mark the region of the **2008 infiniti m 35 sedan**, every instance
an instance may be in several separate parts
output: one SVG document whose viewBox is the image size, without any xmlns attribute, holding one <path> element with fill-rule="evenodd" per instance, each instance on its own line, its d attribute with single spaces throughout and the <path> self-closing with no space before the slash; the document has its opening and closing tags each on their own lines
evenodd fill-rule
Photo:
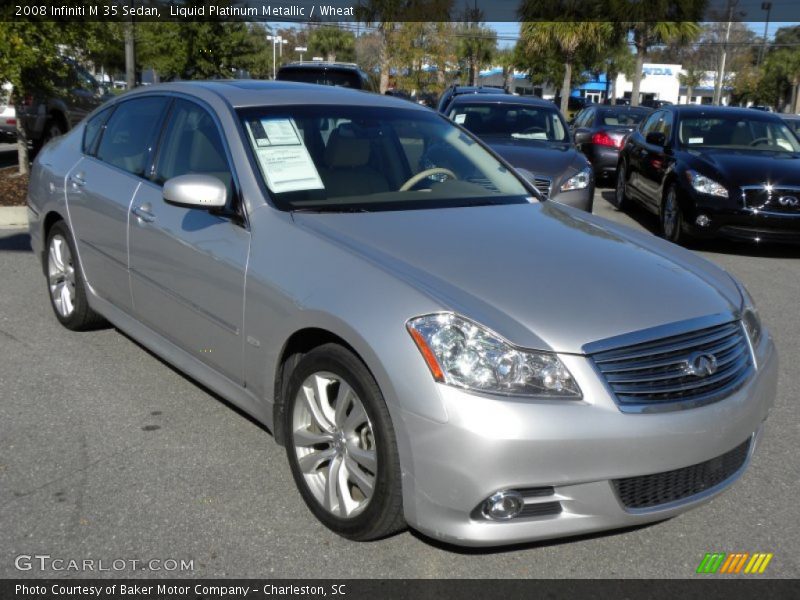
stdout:
<svg viewBox="0 0 800 600">
<path fill-rule="evenodd" d="M 87 329 L 108 321 L 265 424 L 285 447 L 294 478 L 307 506 L 325 525 L 349 539 L 373 540 L 409 525 L 436 538 L 463 545 L 496 545 L 608 529 L 664 519 L 701 504 L 728 487 L 742 474 L 756 446 L 776 389 L 777 356 L 746 289 L 724 271 L 675 245 L 546 200 L 476 138 L 433 112 L 404 101 L 350 90 L 295 83 L 182 82 L 148 87 L 114 99 L 38 154 L 28 193 L 33 247 L 40 256 L 56 318 L 69 329 Z"/>
</svg>

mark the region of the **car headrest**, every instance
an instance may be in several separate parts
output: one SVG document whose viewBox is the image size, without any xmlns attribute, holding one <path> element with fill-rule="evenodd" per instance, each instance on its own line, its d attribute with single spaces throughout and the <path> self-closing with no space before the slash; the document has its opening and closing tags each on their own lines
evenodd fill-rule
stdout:
<svg viewBox="0 0 800 600">
<path fill-rule="evenodd" d="M 359 136 L 353 131 L 349 129 L 344 129 L 340 127 L 331 133 L 324 154 L 325 164 L 330 168 L 348 168 L 365 166 L 369 162 L 370 154 L 370 140 Z"/>
</svg>

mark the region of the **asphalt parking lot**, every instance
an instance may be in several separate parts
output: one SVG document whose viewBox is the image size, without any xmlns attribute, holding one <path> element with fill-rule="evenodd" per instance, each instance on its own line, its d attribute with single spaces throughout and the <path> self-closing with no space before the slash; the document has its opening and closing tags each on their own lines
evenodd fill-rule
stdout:
<svg viewBox="0 0 800 600">
<path fill-rule="evenodd" d="M 800 394 L 800 371 L 794 362 L 800 355 L 800 249 L 746 247 L 710 243 L 695 250 L 739 276 L 752 293 L 782 355 L 779 394 L 760 447 L 747 473 L 729 492 L 697 510 L 666 522 L 631 530 L 494 550 L 470 550 L 443 546 L 410 531 L 368 545 L 346 541 L 329 532 L 309 513 L 296 490 L 283 452 L 266 430 L 170 367 L 114 329 L 78 334 L 60 328 L 51 312 L 40 267 L 31 252 L 26 232 L 0 230 L 0 577 L 76 577 L 78 573 L 14 569 L 15 557 L 21 554 L 80 560 L 193 560 L 193 572 L 123 570 L 100 573 L 105 576 L 149 576 L 333 578 L 362 577 L 403 578 L 546 578 L 691 577 L 706 552 L 774 552 L 766 577 L 800 577 L 800 469 L 798 401 Z M 617 212 L 603 197 L 612 191 L 599 189 L 594 213 L 639 228 L 653 229 L 655 221 L 637 211 L 633 218 Z"/>
</svg>

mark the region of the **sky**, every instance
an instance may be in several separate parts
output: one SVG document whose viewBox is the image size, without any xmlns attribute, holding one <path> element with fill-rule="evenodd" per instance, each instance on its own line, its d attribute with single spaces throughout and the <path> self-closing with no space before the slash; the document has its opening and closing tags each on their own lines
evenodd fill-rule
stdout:
<svg viewBox="0 0 800 600">
<path fill-rule="evenodd" d="M 498 35 L 498 45 L 500 48 L 513 47 L 515 40 L 519 35 L 519 23 L 511 22 L 488 22 L 487 25 L 496 31 Z M 799 24 L 795 22 L 770 22 L 768 28 L 768 36 L 771 40 L 779 28 Z M 763 36 L 765 22 L 753 22 L 747 23 L 748 27 L 754 31 L 759 36 Z"/>
</svg>

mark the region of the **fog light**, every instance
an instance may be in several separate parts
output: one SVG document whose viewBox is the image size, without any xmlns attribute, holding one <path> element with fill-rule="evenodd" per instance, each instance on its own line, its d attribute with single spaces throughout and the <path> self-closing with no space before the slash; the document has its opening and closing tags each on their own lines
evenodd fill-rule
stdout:
<svg viewBox="0 0 800 600">
<path fill-rule="evenodd" d="M 710 218 L 706 215 L 702 214 L 698 216 L 697 217 L 695 222 L 697 226 L 703 227 L 708 227 L 710 223 Z"/>
<path fill-rule="evenodd" d="M 489 518 L 496 520 L 508 520 L 518 516 L 524 506 L 524 500 L 520 493 L 512 490 L 497 492 L 485 501 L 484 506 L 484 515 Z"/>
</svg>

